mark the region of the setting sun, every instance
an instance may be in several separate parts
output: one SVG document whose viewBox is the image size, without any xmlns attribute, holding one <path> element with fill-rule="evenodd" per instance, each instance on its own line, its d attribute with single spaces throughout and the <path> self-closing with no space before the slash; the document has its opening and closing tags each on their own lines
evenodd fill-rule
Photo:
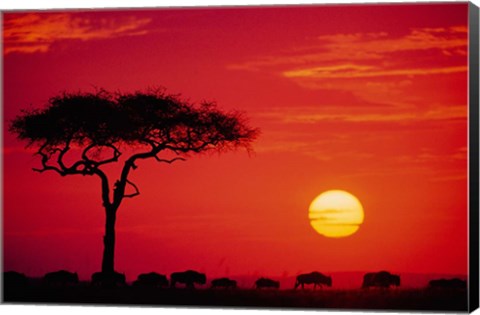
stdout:
<svg viewBox="0 0 480 315">
<path fill-rule="evenodd" d="M 340 190 L 331 190 L 321 194 L 314 199 L 310 205 L 309 210 L 309 217 L 311 225 L 318 233 L 327 237 L 337 238 L 349 236 L 355 233 L 363 222 L 364 216 L 363 207 L 357 198 L 350 193 Z"/>
</svg>

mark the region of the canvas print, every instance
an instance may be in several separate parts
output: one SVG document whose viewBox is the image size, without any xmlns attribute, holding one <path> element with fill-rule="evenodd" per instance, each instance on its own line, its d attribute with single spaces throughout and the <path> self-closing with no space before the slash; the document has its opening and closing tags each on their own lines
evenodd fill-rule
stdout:
<svg viewBox="0 0 480 315">
<path fill-rule="evenodd" d="M 3 11 L 3 27 L 3 301 L 8 303 L 247 307 L 255 308 L 468 311 L 469 267 L 468 83 L 469 65 L 469 3 L 448 3 L 120 9 L 101 10 Z"/>
</svg>

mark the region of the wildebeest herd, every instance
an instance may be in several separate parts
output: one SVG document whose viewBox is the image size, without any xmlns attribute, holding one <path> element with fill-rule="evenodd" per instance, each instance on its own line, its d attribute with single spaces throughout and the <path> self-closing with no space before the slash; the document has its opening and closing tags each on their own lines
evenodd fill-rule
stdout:
<svg viewBox="0 0 480 315">
<path fill-rule="evenodd" d="M 192 270 L 188 270 L 183 272 L 175 272 L 170 275 L 170 280 L 164 275 L 154 272 L 140 274 L 132 284 L 133 287 L 156 288 L 168 287 L 175 288 L 177 284 L 181 284 L 186 288 L 194 289 L 196 285 L 203 285 L 207 283 L 207 278 L 205 274 Z M 400 276 L 386 271 L 378 271 L 380 272 L 366 273 L 363 277 L 362 289 L 366 289 L 374 287 L 387 289 L 392 286 L 396 287 L 400 286 Z M 58 287 L 79 285 L 79 279 L 77 274 L 64 270 L 46 273 L 42 279 L 42 285 Z M 325 287 L 332 287 L 332 277 L 328 276 L 316 271 L 313 272 L 298 275 L 295 282 L 294 289 L 300 287 L 304 289 L 306 285 L 313 285 L 313 289 Z M 100 272 L 92 273 L 90 285 L 95 286 L 117 286 L 127 286 L 125 274 L 115 272 L 112 274 L 106 275 Z M 428 288 L 435 289 L 449 288 L 450 289 L 465 289 L 467 285 L 466 281 L 456 278 L 451 279 L 434 279 L 429 282 Z M 28 285 L 29 280 L 24 274 L 12 271 L 2 273 L 5 287 L 24 287 Z M 237 281 L 224 277 L 211 280 L 211 289 L 221 288 L 228 289 L 233 289 L 237 288 Z M 262 276 L 255 281 L 254 288 L 259 289 L 280 289 L 280 282 Z"/>
</svg>

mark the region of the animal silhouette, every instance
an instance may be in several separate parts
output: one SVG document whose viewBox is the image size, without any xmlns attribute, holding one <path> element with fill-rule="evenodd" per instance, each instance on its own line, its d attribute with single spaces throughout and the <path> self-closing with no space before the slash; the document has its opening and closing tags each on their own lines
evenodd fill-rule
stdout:
<svg viewBox="0 0 480 315">
<path fill-rule="evenodd" d="M 429 281 L 429 287 L 432 288 L 453 289 L 465 289 L 467 288 L 467 284 L 465 280 L 462 280 L 458 278 L 454 278 L 450 279 L 437 279 Z"/>
<path fill-rule="evenodd" d="M 280 285 L 279 281 L 277 281 L 267 278 L 261 278 L 257 280 L 256 279 L 255 286 L 257 289 L 266 288 L 274 288 L 278 289 L 280 286 Z"/>
<path fill-rule="evenodd" d="M 91 279 L 91 284 L 95 286 L 100 286 L 98 285 L 107 286 L 122 286 L 126 284 L 126 278 L 125 274 L 116 272 L 110 273 L 109 273 L 96 272 L 92 274 Z"/>
<path fill-rule="evenodd" d="M 188 288 L 195 288 L 194 284 L 196 283 L 202 285 L 206 283 L 206 275 L 193 270 L 186 270 L 188 271 L 180 272 L 176 272 L 172 273 L 170 277 L 171 287 L 175 288 L 176 283 L 180 283 L 184 284 Z"/>
<path fill-rule="evenodd" d="M 59 271 L 47 273 L 44 275 L 43 280 L 46 285 L 53 286 L 62 286 L 73 285 L 78 284 L 79 281 L 77 273 L 73 273 L 65 270 L 59 270 Z"/>
<path fill-rule="evenodd" d="M 228 278 L 219 278 L 211 281 L 211 288 L 215 288 L 222 287 L 226 289 L 231 288 L 236 288 L 237 286 L 237 282 Z"/>
<path fill-rule="evenodd" d="M 137 280 L 133 282 L 134 287 L 135 286 L 150 287 L 161 287 L 168 286 L 169 283 L 167 278 L 165 275 L 159 274 L 155 272 L 152 272 L 148 273 L 140 274 L 137 278 Z"/>
<path fill-rule="evenodd" d="M 316 289 L 317 285 L 321 288 L 324 285 L 331 287 L 332 285 L 332 279 L 330 276 L 326 276 L 319 272 L 315 271 L 307 274 L 301 274 L 297 276 L 295 285 L 295 289 L 296 289 L 301 285 L 302 289 L 304 289 L 304 285 L 307 284 L 312 284 L 314 285 L 314 289 Z"/>
<path fill-rule="evenodd" d="M 388 288 L 392 285 L 396 286 L 400 286 L 400 276 L 392 274 L 386 271 L 379 271 L 381 272 L 372 273 L 368 273 L 364 275 L 362 287 L 363 288 L 375 287 Z"/>
<path fill-rule="evenodd" d="M 28 284 L 28 280 L 25 274 L 13 271 L 9 271 L 3 273 L 4 288 L 22 288 L 27 286 Z"/>
</svg>

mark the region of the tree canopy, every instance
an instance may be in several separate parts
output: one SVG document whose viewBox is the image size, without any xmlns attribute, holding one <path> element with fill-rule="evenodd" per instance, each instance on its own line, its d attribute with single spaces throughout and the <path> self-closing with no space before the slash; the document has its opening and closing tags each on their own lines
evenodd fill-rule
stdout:
<svg viewBox="0 0 480 315">
<path fill-rule="evenodd" d="M 178 96 L 166 94 L 163 90 L 152 90 L 144 92 L 122 93 L 112 93 L 102 90 L 95 93 L 66 93 L 50 98 L 43 109 L 24 111 L 11 122 L 10 131 L 16 134 L 19 138 L 39 147 L 38 153 L 43 157 L 43 170 L 55 170 L 64 176 L 70 173 L 90 173 L 100 165 L 116 161 L 121 154 L 119 146 L 124 145 L 136 147 L 147 146 L 148 150 L 144 151 L 145 156 L 160 159 L 157 154 L 163 151 L 169 151 L 179 155 L 215 150 L 221 151 L 242 146 L 248 149 L 258 134 L 258 130 L 248 126 L 244 117 L 238 112 L 225 112 L 217 108 L 214 102 L 204 102 L 197 105 L 183 100 Z M 82 159 L 68 168 L 62 161 L 63 156 L 74 144 L 83 148 Z M 97 160 L 92 159 L 93 153 L 106 149 L 112 149 L 113 155 L 107 159 Z M 52 160 L 53 155 L 58 155 L 57 166 L 47 165 L 48 160 Z"/>
</svg>

